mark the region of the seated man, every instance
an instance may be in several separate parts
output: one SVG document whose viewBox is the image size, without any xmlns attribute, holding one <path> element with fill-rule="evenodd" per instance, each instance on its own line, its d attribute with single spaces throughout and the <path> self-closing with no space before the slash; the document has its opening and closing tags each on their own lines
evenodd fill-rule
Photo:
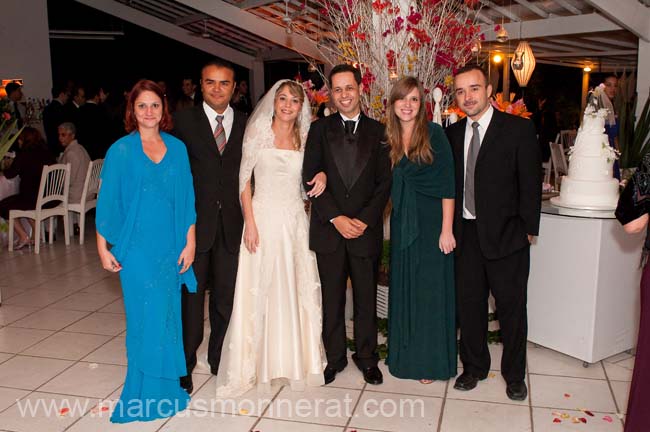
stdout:
<svg viewBox="0 0 650 432">
<path fill-rule="evenodd" d="M 76 129 L 73 123 L 66 122 L 59 125 L 58 130 L 59 141 L 64 150 L 59 157 L 58 162 L 64 164 L 71 163 L 70 180 L 70 187 L 68 201 L 71 204 L 79 203 L 81 200 L 85 179 L 90 159 L 86 149 L 77 142 L 76 137 Z M 74 231 L 75 235 L 79 233 L 79 228 L 75 220 Z M 78 216 L 75 212 L 72 217 L 77 218 Z"/>
</svg>

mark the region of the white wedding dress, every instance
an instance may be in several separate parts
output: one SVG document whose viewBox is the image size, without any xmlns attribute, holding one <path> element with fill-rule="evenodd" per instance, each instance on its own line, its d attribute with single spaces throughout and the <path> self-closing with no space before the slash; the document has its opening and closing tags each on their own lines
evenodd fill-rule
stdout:
<svg viewBox="0 0 650 432">
<path fill-rule="evenodd" d="M 315 254 L 309 250 L 308 235 L 308 217 L 304 209 L 301 172 L 304 152 L 278 149 L 274 147 L 263 146 L 255 151 L 254 166 L 246 168 L 254 173 L 253 211 L 259 235 L 259 248 L 251 255 L 242 241 L 232 315 L 225 338 L 217 380 L 217 398 L 238 397 L 257 385 L 259 391 L 268 392 L 274 379 L 282 378 L 289 382 L 293 390 L 302 390 L 307 386 L 319 386 L 324 384 L 323 371 L 327 363 L 322 342 L 322 321 L 321 290 Z"/>
</svg>

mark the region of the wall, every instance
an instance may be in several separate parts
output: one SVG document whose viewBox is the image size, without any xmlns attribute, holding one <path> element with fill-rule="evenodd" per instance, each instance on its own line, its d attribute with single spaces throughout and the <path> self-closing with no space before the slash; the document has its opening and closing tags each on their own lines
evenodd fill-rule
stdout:
<svg viewBox="0 0 650 432">
<path fill-rule="evenodd" d="M 50 55 L 49 32 L 47 8 L 47 0 L 2 0 L 0 11 L 0 79 L 7 79 L 22 78 L 25 84 L 23 91 L 25 97 L 51 98 L 52 74 Z"/>
</svg>

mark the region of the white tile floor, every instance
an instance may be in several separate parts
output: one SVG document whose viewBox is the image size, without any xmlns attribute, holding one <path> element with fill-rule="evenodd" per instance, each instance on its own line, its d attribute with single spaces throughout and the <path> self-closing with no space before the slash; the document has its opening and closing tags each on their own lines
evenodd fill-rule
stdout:
<svg viewBox="0 0 650 432">
<path fill-rule="evenodd" d="M 194 379 L 195 391 L 191 407 L 174 418 L 127 425 L 111 425 L 108 420 L 109 412 L 101 409 L 119 396 L 126 368 L 124 341 L 125 327 L 124 312 L 118 278 L 101 270 L 90 231 L 85 246 L 78 246 L 78 238 L 67 248 L 61 242 L 43 247 L 39 256 L 28 251 L 0 252 L 0 285 L 3 297 L 0 309 L 0 431 L 139 431 L 192 431 L 327 432 L 418 431 L 469 432 L 622 431 L 622 417 L 625 412 L 634 358 L 624 353 L 584 369 L 580 361 L 547 349 L 530 345 L 528 359 L 530 397 L 525 402 L 512 402 L 505 395 L 505 385 L 498 371 L 501 346 L 490 346 L 493 359 L 493 373 L 472 392 L 460 392 L 453 389 L 453 382 L 436 382 L 430 385 L 392 377 L 382 362 L 385 381 L 381 386 L 367 386 L 352 364 L 329 386 L 296 393 L 279 385 L 268 395 L 252 392 L 234 401 L 214 400 L 214 380 L 205 369 L 196 368 Z"/>
</svg>

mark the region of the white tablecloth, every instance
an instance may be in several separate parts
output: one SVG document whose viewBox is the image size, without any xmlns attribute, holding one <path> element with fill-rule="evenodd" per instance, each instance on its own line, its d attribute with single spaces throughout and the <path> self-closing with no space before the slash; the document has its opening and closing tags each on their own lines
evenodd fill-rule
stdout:
<svg viewBox="0 0 650 432">
<path fill-rule="evenodd" d="M 2 200 L 9 196 L 14 195 L 19 193 L 19 188 L 20 180 L 19 176 L 11 179 L 7 179 L 6 177 L 0 175 L 0 200 Z"/>
</svg>

